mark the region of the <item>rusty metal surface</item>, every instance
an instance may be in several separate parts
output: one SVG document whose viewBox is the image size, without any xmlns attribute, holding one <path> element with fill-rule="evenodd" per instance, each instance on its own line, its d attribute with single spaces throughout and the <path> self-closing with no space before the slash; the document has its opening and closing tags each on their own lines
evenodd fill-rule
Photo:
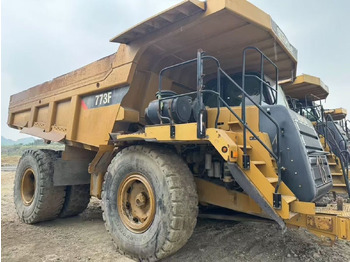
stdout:
<svg viewBox="0 0 350 262">
<path fill-rule="evenodd" d="M 325 231 L 333 232 L 333 229 L 334 227 L 332 218 L 328 217 L 307 216 L 307 226 L 310 228 Z"/>
<path fill-rule="evenodd" d="M 51 141 L 58 142 L 62 141 L 65 137 L 65 135 L 66 134 L 53 131 L 49 132 L 45 132 L 44 129 L 37 127 L 33 127 L 29 128 L 24 128 L 21 130 L 21 134 L 22 133 L 34 136 L 39 137 L 43 139 Z"/>
<path fill-rule="evenodd" d="M 342 211 L 338 211 L 337 209 L 337 205 L 336 203 L 334 204 L 329 204 L 325 207 L 316 207 L 316 213 L 321 214 L 331 214 L 350 218 L 350 203 L 343 203 L 343 209 Z"/>
</svg>

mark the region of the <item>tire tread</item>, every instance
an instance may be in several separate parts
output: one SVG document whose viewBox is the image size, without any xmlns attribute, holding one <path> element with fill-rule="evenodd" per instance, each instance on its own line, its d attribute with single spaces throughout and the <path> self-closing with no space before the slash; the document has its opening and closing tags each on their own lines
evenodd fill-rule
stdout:
<svg viewBox="0 0 350 262">
<path fill-rule="evenodd" d="M 113 241 L 118 251 L 124 255 L 126 255 L 130 258 L 142 261 L 155 261 L 168 256 L 174 253 L 184 246 L 192 234 L 197 221 L 198 207 L 198 198 L 195 184 L 193 176 L 187 165 L 176 153 L 169 149 L 155 146 L 150 146 L 131 146 L 124 149 L 118 153 L 116 157 L 112 161 L 107 172 L 110 172 L 116 161 L 126 153 L 131 151 L 140 152 L 140 151 L 150 156 L 154 159 L 165 175 L 165 179 L 170 191 L 170 204 L 171 216 L 169 225 L 170 225 L 166 233 L 166 240 L 161 247 L 158 247 L 153 256 L 146 258 L 138 258 L 126 253 Z M 102 203 L 103 217 L 107 231 L 110 232 L 110 229 L 106 219 L 104 204 L 105 194 L 105 181 L 102 188 Z M 175 227 L 171 225 L 177 225 Z"/>
<path fill-rule="evenodd" d="M 33 212 L 31 216 L 25 217 L 21 214 L 16 205 L 16 210 L 18 215 L 22 221 L 28 224 L 32 224 L 44 221 L 55 219 L 58 215 L 63 205 L 65 196 L 65 192 L 64 187 L 57 187 L 53 186 L 53 176 L 55 156 L 56 152 L 52 150 L 42 149 L 37 150 L 26 150 L 19 161 L 20 164 L 27 156 L 32 157 L 37 162 L 39 175 L 37 173 L 37 177 L 39 184 L 39 189 L 38 200 Z"/>
</svg>

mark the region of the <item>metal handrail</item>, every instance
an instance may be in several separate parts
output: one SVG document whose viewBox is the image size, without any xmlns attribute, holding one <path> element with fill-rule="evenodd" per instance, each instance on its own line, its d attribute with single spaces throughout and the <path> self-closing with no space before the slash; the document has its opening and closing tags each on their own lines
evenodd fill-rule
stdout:
<svg viewBox="0 0 350 262">
<path fill-rule="evenodd" d="M 248 77 L 255 78 L 259 80 L 262 84 L 266 84 L 264 85 L 270 89 L 270 91 L 271 91 L 275 93 L 273 97 L 274 99 L 273 103 L 276 103 L 277 101 L 277 91 L 278 93 L 277 89 L 274 89 L 268 82 L 261 79 L 258 76 L 254 75 L 247 75 L 247 74 L 244 76 Z M 260 90 L 260 102 L 261 104 L 262 100 L 263 89 L 261 85 Z"/>
<path fill-rule="evenodd" d="M 220 95 L 219 93 L 212 90 L 202 90 L 199 92 L 204 93 L 209 93 L 215 95 L 222 103 L 237 119 L 243 126 L 244 124 L 244 123 L 237 113 L 235 113 L 232 109 L 225 101 Z M 247 127 L 248 131 L 252 134 L 273 157 L 277 160 L 278 160 L 278 156 L 269 148 L 267 146 L 254 132 L 248 125 Z M 162 101 L 170 99 L 172 99 L 185 96 L 193 95 L 197 94 L 197 91 L 181 94 L 179 94 L 159 99 Z M 267 114 L 266 112 L 266 114 L 267 117 L 272 117 Z M 263 112 L 265 113 L 264 109 Z M 256 103 L 253 101 L 252 101 L 252 102 Z"/>
<path fill-rule="evenodd" d="M 217 96 L 223 104 L 237 119 L 243 126 L 244 124 L 243 120 L 239 117 L 225 101 L 217 92 L 210 90 L 204 90 L 201 92 L 210 93 L 211 93 Z M 250 127 L 246 124 L 246 127 L 251 134 L 255 137 L 270 154 L 278 161 L 279 157 L 258 137 Z M 255 103 L 252 99 L 251 101 L 254 103 Z M 266 115 L 269 117 L 270 117 L 268 114 Z M 263 111 L 264 113 L 264 110 Z"/>
<path fill-rule="evenodd" d="M 324 123 L 323 124 L 327 131 L 324 132 L 326 136 L 325 135 L 325 140 L 329 141 L 328 138 L 329 137 L 333 138 L 334 144 L 339 152 L 340 156 L 339 157 L 341 164 L 342 171 L 345 182 L 349 197 L 350 197 L 350 184 L 348 176 L 349 170 L 350 154 L 348 150 L 347 152 L 347 143 L 345 139 L 343 137 L 338 129 L 336 127 L 337 132 L 339 133 L 342 138 L 342 139 L 338 144 L 336 140 L 335 135 L 328 125 L 328 121 L 332 121 L 334 123 L 332 116 L 328 115 L 326 118 L 326 122 Z M 340 143 L 341 142 L 344 142 L 346 149 L 344 150 L 343 151 L 340 147 Z M 327 117 L 331 118 L 329 119 L 331 120 L 327 120 Z M 328 137 L 328 135 L 328 130 L 330 134 Z"/>
<path fill-rule="evenodd" d="M 346 134 L 348 138 L 349 140 L 350 138 L 350 128 L 348 127 L 348 123 L 350 123 L 350 120 L 345 119 L 341 122 L 343 122 L 343 129 Z"/>
<path fill-rule="evenodd" d="M 191 64 L 192 63 L 197 62 L 197 67 L 198 65 L 198 57 L 193 59 L 166 67 L 161 70 L 159 74 L 158 96 L 157 98 L 159 102 L 158 109 L 158 116 L 160 120 L 160 124 L 164 122 L 161 120 L 167 120 L 172 124 L 170 118 L 161 116 L 160 112 L 161 110 L 161 101 L 167 100 L 171 98 L 175 98 L 177 96 L 171 96 L 163 99 L 161 96 L 163 75 L 165 72 L 175 68 Z M 221 67 L 220 63 L 218 59 L 212 56 L 208 55 L 204 56 L 202 56 L 201 59 L 206 59 L 214 61 L 216 64 L 218 69 L 217 74 L 217 90 L 220 95 L 221 78 L 219 70 Z M 215 128 L 217 128 L 217 124 L 220 113 L 220 109 L 219 111 L 220 106 L 219 99 L 217 107 L 218 109 L 215 124 Z M 199 104 L 201 101 L 201 99 L 199 99 L 199 88 L 197 85 L 197 92 L 196 92 Z M 202 52 L 202 50 L 198 50 L 198 52 Z M 189 94 L 193 92 L 191 92 L 183 95 Z M 197 70 L 198 72 L 198 67 Z M 198 78 L 197 81 L 198 83 Z"/>
<path fill-rule="evenodd" d="M 252 99 L 246 91 L 242 88 L 225 72 L 221 69 L 220 69 L 222 74 L 228 78 L 246 97 L 247 98 L 269 119 L 276 127 L 277 133 L 279 132 L 280 128 L 278 124 L 262 107 Z M 239 118 L 238 115 L 234 114 L 237 119 L 245 126 L 248 127 L 249 132 L 251 132 L 256 138 L 256 135 L 252 133 L 252 132 L 249 128 L 246 122 L 243 121 L 243 119 Z M 277 152 L 280 152 L 280 140 L 277 136 Z M 273 153 L 272 155 L 270 151 L 269 152 L 276 160 L 277 162 L 280 158 L 281 157 Z M 224 104 L 228 105 L 227 104 L 226 101 Z"/>
<path fill-rule="evenodd" d="M 340 148 L 340 143 L 343 142 L 346 148 L 347 146 L 347 142 L 337 127 L 336 130 L 336 131 L 342 139 L 341 142 L 340 140 L 338 145 Z M 327 115 L 326 118 L 326 124 L 328 127 L 328 121 L 333 122 L 331 123 L 335 124 L 333 117 L 331 115 Z"/>
<path fill-rule="evenodd" d="M 217 97 L 217 116 L 215 122 L 215 128 L 217 128 L 217 124 L 220 112 L 220 107 L 222 103 L 225 106 L 243 126 L 243 141 L 244 139 L 243 151 L 246 156 L 247 152 L 247 146 L 246 135 L 247 129 L 254 137 L 269 153 L 278 163 L 278 181 L 274 192 L 277 193 L 281 182 L 281 152 L 280 148 L 281 134 L 280 128 L 277 122 L 257 103 L 250 96 L 244 89 L 245 71 L 245 52 L 250 49 L 253 49 L 257 51 L 261 54 L 261 78 L 256 77 L 261 81 L 260 93 L 262 97 L 263 84 L 266 82 L 263 79 L 263 64 L 265 59 L 271 63 L 276 67 L 276 86 L 278 82 L 278 69 L 276 65 L 258 49 L 253 47 L 249 47 L 244 50 L 243 61 L 242 88 L 221 68 L 220 63 L 214 56 L 204 56 L 202 50 L 198 50 L 197 54 L 197 58 L 173 65 L 165 68 L 160 71 L 159 80 L 159 97 L 158 95 L 159 105 L 158 114 L 162 123 L 162 119 L 167 119 L 172 124 L 169 118 L 161 116 L 161 101 L 169 99 L 173 99 L 177 97 L 196 94 L 198 99 L 199 107 L 200 111 L 202 108 L 202 93 L 211 93 Z M 161 97 L 162 85 L 162 77 L 165 71 L 189 64 L 197 61 L 197 91 L 178 95 L 171 96 L 164 98 Z M 247 98 L 275 125 L 277 134 L 277 155 L 260 139 L 248 125 L 246 121 L 246 113 L 245 98 Z M 242 105 L 242 117 L 239 117 L 225 101 L 221 96 L 220 84 L 221 74 L 233 83 L 243 94 Z M 202 90 L 203 82 L 203 59 L 210 59 L 216 62 L 217 68 L 217 92 L 210 90 Z M 275 103 L 277 98 L 277 89 L 276 92 Z M 199 126 L 199 117 L 197 123 Z M 272 87 L 268 84 L 271 89 Z"/>
<path fill-rule="evenodd" d="M 260 88 L 260 104 L 262 101 L 264 72 L 264 64 L 265 60 L 272 65 L 275 69 L 275 75 L 276 93 L 274 99 L 276 104 L 278 95 L 277 88 L 279 76 L 278 66 L 259 49 L 255 47 L 250 46 L 243 49 L 242 74 L 242 88 L 244 92 L 245 88 L 246 66 L 246 55 L 249 50 L 255 51 L 260 54 L 260 79 L 261 83 Z M 276 160 L 278 164 L 278 181 L 275 189 L 275 193 L 277 193 L 281 182 L 281 153 L 280 148 L 281 134 L 279 125 L 269 116 L 268 118 L 275 124 L 277 131 L 277 151 L 278 157 Z M 243 128 L 244 129 L 243 134 L 243 141 L 244 145 L 243 146 L 245 156 L 247 152 L 246 121 L 246 109 L 245 102 L 246 94 L 247 93 L 243 92 L 242 106 L 242 119 L 245 124 Z M 262 112 L 266 115 L 269 115 L 259 106 L 248 96 L 248 97 L 259 109 Z"/>
</svg>

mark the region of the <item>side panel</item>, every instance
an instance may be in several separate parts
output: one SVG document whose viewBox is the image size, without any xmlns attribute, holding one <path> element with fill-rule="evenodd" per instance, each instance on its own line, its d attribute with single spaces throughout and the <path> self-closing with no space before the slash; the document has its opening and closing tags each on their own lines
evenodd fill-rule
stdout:
<svg viewBox="0 0 350 262">
<path fill-rule="evenodd" d="M 63 100 L 65 101 L 60 101 L 56 103 L 56 111 L 54 115 L 54 125 L 56 126 L 63 127 L 67 127 L 68 123 L 68 121 L 67 114 L 68 116 L 71 112 L 70 111 L 71 100 Z"/>
<path fill-rule="evenodd" d="M 9 125 L 12 127 L 23 127 L 27 125 L 30 119 L 31 114 L 31 110 L 29 109 L 27 110 L 18 112 L 11 114 L 10 113 L 9 120 Z"/>
<path fill-rule="evenodd" d="M 279 105 L 273 106 L 264 106 L 270 110 L 271 116 L 279 123 L 282 133 L 280 147 L 282 154 L 282 165 L 285 169 L 282 172 L 282 180 L 293 192 L 299 200 L 309 202 L 314 201 L 329 191 L 332 187 L 332 179 L 326 156 L 319 138 L 310 121 L 291 110 Z M 260 130 L 269 134 L 274 150 L 276 150 L 276 130 L 274 125 L 262 114 L 260 114 Z"/>
<path fill-rule="evenodd" d="M 119 88 L 82 97 L 79 105 L 76 127 L 76 133 L 72 135 L 72 140 L 78 142 L 95 146 L 104 145 L 108 144 L 109 136 L 113 129 L 120 107 L 120 103 L 129 89 L 129 85 L 125 87 Z"/>
<path fill-rule="evenodd" d="M 37 106 L 32 106 L 30 110 L 16 112 L 11 112 L 9 116 L 9 125 L 21 129 L 23 133 L 29 134 L 35 136 L 48 140 L 59 142 L 65 140 L 76 142 L 96 147 L 108 144 L 109 139 L 109 135 L 113 130 L 119 111 L 121 101 L 129 90 L 129 86 L 115 88 L 98 92 L 84 96 L 79 96 L 75 95 L 68 99 L 54 101 L 44 104 L 39 100 Z M 122 117 L 119 121 L 125 121 Z"/>
</svg>

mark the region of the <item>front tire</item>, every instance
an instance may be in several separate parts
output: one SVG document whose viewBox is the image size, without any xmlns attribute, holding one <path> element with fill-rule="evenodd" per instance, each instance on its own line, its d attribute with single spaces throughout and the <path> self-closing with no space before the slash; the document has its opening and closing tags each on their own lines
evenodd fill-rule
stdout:
<svg viewBox="0 0 350 262">
<path fill-rule="evenodd" d="M 107 228 L 118 250 L 122 253 L 130 256 L 135 259 L 153 261 L 169 256 L 181 248 L 188 240 L 192 234 L 195 226 L 198 210 L 198 198 L 192 173 L 182 159 L 173 151 L 161 148 L 145 146 L 131 146 L 119 152 L 110 165 L 106 174 L 103 187 L 102 198 L 103 217 Z"/>
<path fill-rule="evenodd" d="M 27 150 L 22 156 L 17 167 L 14 186 L 14 200 L 17 213 L 20 219 L 25 223 L 32 224 L 43 221 L 55 219 L 61 211 L 63 205 L 65 194 L 65 187 L 57 187 L 53 186 L 54 163 L 55 159 L 53 153 L 46 150 Z"/>
</svg>

